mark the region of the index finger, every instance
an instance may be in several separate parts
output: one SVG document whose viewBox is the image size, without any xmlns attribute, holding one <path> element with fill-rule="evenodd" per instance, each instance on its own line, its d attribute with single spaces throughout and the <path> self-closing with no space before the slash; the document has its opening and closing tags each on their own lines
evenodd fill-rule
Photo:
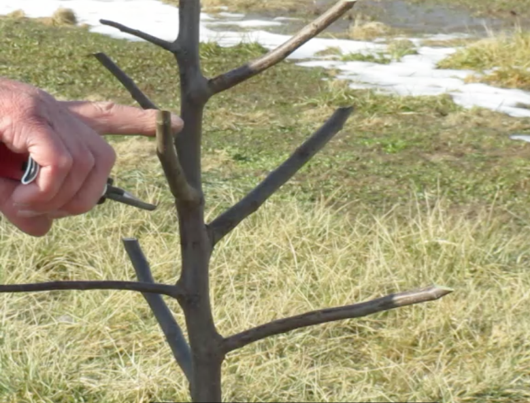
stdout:
<svg viewBox="0 0 530 403">
<path fill-rule="evenodd" d="M 116 104 L 112 102 L 66 101 L 62 103 L 75 115 L 94 130 L 101 134 L 124 134 L 152 136 L 156 135 L 156 115 L 157 111 L 153 109 L 145 110 L 135 107 Z M 183 127 L 183 122 L 177 115 L 172 114 L 171 120 L 172 130 L 177 133 L 181 131 Z"/>
</svg>

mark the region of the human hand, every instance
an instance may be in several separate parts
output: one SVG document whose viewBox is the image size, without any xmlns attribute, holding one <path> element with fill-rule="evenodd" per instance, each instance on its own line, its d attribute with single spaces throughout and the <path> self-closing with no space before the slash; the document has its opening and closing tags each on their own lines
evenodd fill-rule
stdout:
<svg viewBox="0 0 530 403">
<path fill-rule="evenodd" d="M 156 111 L 114 104 L 110 102 L 58 101 L 49 94 L 30 85 L 0 78 L 0 141 L 16 153 L 29 153 L 40 167 L 40 173 L 33 183 L 26 185 L 7 179 L 0 178 L 0 210 L 8 220 L 25 233 L 35 236 L 45 235 L 50 229 L 54 219 L 86 213 L 96 205 L 102 195 L 110 172 L 117 158 L 112 147 L 101 138 L 100 134 L 131 134 L 153 136 L 156 132 Z M 172 127 L 175 132 L 182 130 L 183 122 L 176 115 L 172 117 Z"/>
</svg>

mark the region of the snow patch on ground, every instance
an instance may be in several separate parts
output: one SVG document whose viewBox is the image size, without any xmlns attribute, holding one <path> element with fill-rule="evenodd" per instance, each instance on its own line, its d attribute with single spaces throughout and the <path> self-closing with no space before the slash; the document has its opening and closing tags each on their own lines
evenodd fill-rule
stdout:
<svg viewBox="0 0 530 403">
<path fill-rule="evenodd" d="M 438 62 L 457 49 L 449 47 L 445 48 L 422 46 L 419 38 L 409 38 L 418 48 L 418 54 L 405 56 L 401 60 L 387 64 L 379 64 L 370 62 L 329 60 L 317 54 L 329 48 L 338 48 L 343 54 L 354 53 L 375 54 L 386 51 L 387 46 L 381 41 L 370 42 L 339 39 L 315 38 L 287 57 L 302 66 L 332 68 L 340 71 L 338 78 L 349 80 L 353 88 L 371 88 L 398 95 L 409 95 L 413 96 L 450 94 L 456 103 L 467 108 L 478 106 L 501 112 L 516 117 L 530 117 L 530 93 L 522 90 L 497 88 L 485 84 L 465 83 L 464 78 L 473 72 L 461 70 L 444 70 L 435 68 Z M 135 41 L 139 39 L 99 23 L 99 19 L 112 20 L 170 41 L 176 38 L 178 31 L 178 8 L 153 0 L 0 0 L 0 14 L 6 14 L 21 9 L 31 18 L 51 16 L 59 7 L 71 8 L 76 14 L 80 23 L 89 25 L 92 32 Z M 252 28 L 279 25 L 289 22 L 286 18 L 277 17 L 273 21 L 245 20 L 242 14 L 223 12 L 214 17 L 207 14 L 201 14 L 201 42 L 214 41 L 223 46 L 233 46 L 242 42 L 256 41 L 268 49 L 273 49 L 291 37 Z M 253 30 L 244 32 L 220 31 L 211 28 L 224 25 L 235 25 Z M 466 36 L 440 34 L 428 38 L 435 40 L 447 40 Z"/>
</svg>

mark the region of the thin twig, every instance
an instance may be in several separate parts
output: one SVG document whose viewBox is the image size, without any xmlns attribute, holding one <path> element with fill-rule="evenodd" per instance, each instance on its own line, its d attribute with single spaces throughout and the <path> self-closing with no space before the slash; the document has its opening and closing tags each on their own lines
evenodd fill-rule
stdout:
<svg viewBox="0 0 530 403">
<path fill-rule="evenodd" d="M 188 381 L 191 382 L 192 368 L 191 353 L 190 348 L 185 338 L 181 329 L 161 295 L 144 293 L 143 296 L 146 300 L 155 316 L 162 330 L 176 360 L 178 364 L 183 371 Z M 149 264 L 137 240 L 133 238 L 123 238 L 123 243 L 127 253 L 132 263 L 139 281 L 147 283 L 154 283 Z"/>
<path fill-rule="evenodd" d="M 268 337 L 301 328 L 339 320 L 357 318 L 384 311 L 415 304 L 436 300 L 454 291 L 446 287 L 432 286 L 426 288 L 394 294 L 366 302 L 347 306 L 318 310 L 268 323 L 226 338 L 224 344 L 225 351 L 228 352 L 241 348 L 249 344 Z"/>
<path fill-rule="evenodd" d="M 0 293 L 36 292 L 62 290 L 125 290 L 166 295 L 175 298 L 180 298 L 180 291 L 173 285 L 145 283 L 141 282 L 119 281 L 56 281 L 50 282 L 26 284 L 0 285 Z"/>
<path fill-rule="evenodd" d="M 96 58 L 113 76 L 117 78 L 120 82 L 127 90 L 135 101 L 144 109 L 159 109 L 137 86 L 132 79 L 115 64 L 105 53 L 100 52 L 93 54 Z"/>
<path fill-rule="evenodd" d="M 325 123 L 322 127 L 318 130 L 307 140 L 283 163 L 278 168 L 273 171 L 254 189 L 236 204 L 211 222 L 209 226 L 213 239 L 213 243 L 216 243 L 237 226 L 240 222 L 253 213 L 273 194 L 284 184 L 340 131 L 354 108 L 339 108 Z"/>
<path fill-rule="evenodd" d="M 182 168 L 180 164 L 174 143 L 174 137 L 171 128 L 171 114 L 167 111 L 158 111 L 157 114 L 156 126 L 157 154 L 162 166 L 171 191 L 176 201 L 193 202 L 200 202 L 200 197 L 197 191 L 188 183 Z"/>
<path fill-rule="evenodd" d="M 174 49 L 173 43 L 156 37 L 149 34 L 143 32 L 139 30 L 133 29 L 119 23 L 109 20 L 101 19 L 100 22 L 101 24 L 109 26 L 116 28 L 121 31 L 127 33 L 145 40 L 158 46 L 164 49 L 169 51 L 173 51 Z"/>
<path fill-rule="evenodd" d="M 357 0 L 341 0 L 319 17 L 304 27 L 288 41 L 259 58 L 245 65 L 218 76 L 209 81 L 209 85 L 212 92 L 214 94 L 224 91 L 258 74 L 280 62 L 311 39 L 317 35 L 338 19 L 354 6 Z"/>
</svg>

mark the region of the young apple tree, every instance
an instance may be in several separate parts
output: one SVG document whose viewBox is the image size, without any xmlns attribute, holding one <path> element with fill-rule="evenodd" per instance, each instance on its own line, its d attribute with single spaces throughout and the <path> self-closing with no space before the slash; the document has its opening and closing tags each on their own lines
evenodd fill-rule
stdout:
<svg viewBox="0 0 530 403">
<path fill-rule="evenodd" d="M 179 33 L 173 43 L 111 21 L 101 20 L 102 24 L 111 26 L 161 47 L 175 55 L 180 77 L 180 112 L 185 127 L 176 137 L 170 130 L 170 113 L 159 110 L 157 120 L 157 153 L 166 177 L 168 186 L 174 198 L 179 225 L 181 256 L 181 274 L 176 284 L 155 284 L 148 262 L 135 238 L 122 239 L 136 272 L 139 282 L 113 281 L 74 281 L 0 286 L 0 292 L 23 292 L 57 290 L 86 290 L 101 289 L 130 290 L 141 292 L 152 310 L 171 348 L 177 362 L 189 382 L 192 401 L 209 402 L 221 401 L 221 366 L 228 353 L 265 338 L 305 327 L 339 320 L 356 318 L 387 310 L 438 299 L 451 292 L 449 288 L 434 286 L 388 295 L 371 301 L 314 311 L 274 321 L 228 336 L 219 334 L 214 321 L 209 294 L 209 263 L 216 244 L 246 218 L 253 213 L 339 132 L 352 112 L 352 107 L 340 108 L 281 164 L 236 204 L 207 224 L 204 218 L 204 198 L 201 181 L 201 139 L 204 108 L 210 98 L 274 66 L 325 29 L 354 6 L 356 0 L 340 0 L 325 12 L 283 44 L 259 58 L 216 77 L 208 78 L 202 74 L 199 50 L 200 0 L 179 0 Z M 98 53 L 94 56 L 118 79 L 136 101 L 145 109 L 159 109 L 105 53 Z M 184 313 L 188 337 L 188 342 L 161 295 L 176 298 Z"/>
</svg>

